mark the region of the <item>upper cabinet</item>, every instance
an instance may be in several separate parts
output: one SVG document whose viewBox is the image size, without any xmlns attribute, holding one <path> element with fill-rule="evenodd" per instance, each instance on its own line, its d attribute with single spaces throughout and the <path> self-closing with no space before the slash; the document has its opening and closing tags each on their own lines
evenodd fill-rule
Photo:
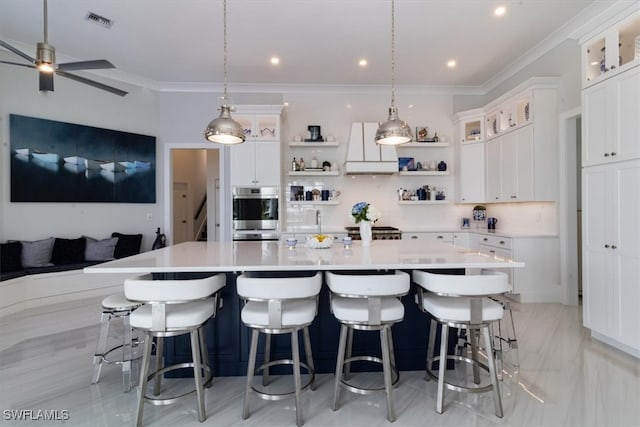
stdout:
<svg viewBox="0 0 640 427">
<path fill-rule="evenodd" d="M 280 140 L 280 114 L 240 114 L 232 116 L 242 127 L 247 141 L 254 140 L 272 141 L 276 140 Z"/>
<path fill-rule="evenodd" d="M 583 86 L 588 86 L 640 64 L 640 12 L 638 12 L 596 36 L 583 43 L 582 53 L 583 75 Z"/>
<path fill-rule="evenodd" d="M 458 118 L 459 122 L 459 136 L 461 144 L 480 142 L 484 141 L 485 132 L 484 119 L 484 114 L 481 112 L 471 112 L 467 115 L 463 115 Z"/>
<path fill-rule="evenodd" d="M 582 166 L 589 166 L 633 159 L 640 157 L 640 107 L 640 66 L 619 74 L 616 79 L 609 79 L 599 84 L 588 88 L 583 91 L 583 137 Z"/>
<path fill-rule="evenodd" d="M 529 123 L 533 120 L 531 101 L 531 93 L 527 91 L 514 98 L 502 103 L 487 113 L 485 121 L 486 138 L 490 139 L 506 132 L 523 126 Z"/>
</svg>

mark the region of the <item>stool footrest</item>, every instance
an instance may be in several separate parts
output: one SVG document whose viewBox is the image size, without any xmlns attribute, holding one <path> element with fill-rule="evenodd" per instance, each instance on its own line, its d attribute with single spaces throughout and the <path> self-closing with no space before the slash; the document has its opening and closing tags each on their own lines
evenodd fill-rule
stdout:
<svg viewBox="0 0 640 427">
<path fill-rule="evenodd" d="M 146 394 L 146 390 L 142 390 L 139 392 L 144 393 L 144 400 L 155 406 L 164 405 L 168 405 L 197 392 L 198 390 L 194 389 L 179 395 L 165 398 L 161 398 Z M 157 376 L 162 375 L 167 372 L 179 369 L 194 368 L 194 362 L 185 362 L 165 367 L 148 375 L 147 378 L 147 382 L 149 382 Z M 208 365 L 202 364 L 201 368 L 206 372 L 202 379 L 203 383 L 203 387 L 208 387 L 212 379 L 211 369 Z"/>
<path fill-rule="evenodd" d="M 386 391 L 385 386 L 369 388 L 365 387 L 359 387 L 354 385 L 345 379 L 340 379 L 340 386 L 351 392 L 358 394 L 367 395 Z M 361 355 L 363 356 L 355 356 L 345 359 L 343 365 L 350 365 L 352 362 L 363 361 L 373 362 L 381 364 L 383 363 L 382 359 L 378 357 Z M 396 387 L 399 380 L 399 372 L 395 365 L 391 364 L 391 371 L 392 387 Z M 353 371 L 349 373 L 353 376 Z"/>
<path fill-rule="evenodd" d="M 276 401 L 288 398 L 296 394 L 295 390 L 289 392 L 279 393 L 268 393 L 257 388 L 253 385 L 251 385 L 251 391 L 264 400 Z M 266 368 L 279 365 L 294 365 L 294 361 L 291 359 L 281 359 L 277 360 L 274 360 L 260 366 L 255 369 L 255 376 Z M 301 385 L 300 391 L 304 391 L 314 382 L 315 376 L 315 371 L 309 367 L 307 363 L 300 361 L 300 367 L 306 369 L 308 378 L 306 382 Z"/>
<path fill-rule="evenodd" d="M 490 384 L 483 386 L 478 385 L 474 386 L 465 386 L 447 381 L 445 378 L 444 384 L 447 388 L 458 392 L 481 393 L 489 391 L 493 389 L 493 385 Z M 488 373 L 490 373 L 489 367 L 486 365 L 478 361 L 467 357 L 455 355 L 448 355 L 446 359 L 465 362 L 478 367 L 484 370 Z M 430 369 L 427 369 L 426 373 L 432 380 L 438 381 L 438 375 Z M 430 365 L 435 362 L 440 360 L 440 356 L 435 356 L 430 361 Z"/>
</svg>

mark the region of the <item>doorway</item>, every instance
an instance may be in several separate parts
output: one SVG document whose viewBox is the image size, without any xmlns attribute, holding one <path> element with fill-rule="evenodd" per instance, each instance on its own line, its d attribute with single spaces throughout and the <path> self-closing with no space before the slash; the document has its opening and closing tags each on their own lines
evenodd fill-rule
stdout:
<svg viewBox="0 0 640 427">
<path fill-rule="evenodd" d="M 581 232 L 581 108 L 576 108 L 560 115 L 560 201 L 559 206 L 560 228 L 560 239 L 561 249 L 560 254 L 562 286 L 565 292 L 564 303 L 568 305 L 580 305 L 581 279 L 581 253 L 582 249 Z"/>
<path fill-rule="evenodd" d="M 220 210 L 224 208 L 221 198 L 220 186 L 222 165 L 221 160 L 221 149 L 212 147 L 208 144 L 195 144 L 191 146 L 184 144 L 167 144 L 164 151 L 166 170 L 170 172 L 165 175 L 164 186 L 167 197 L 165 201 L 165 227 L 171 244 L 197 240 L 206 241 L 221 240 L 220 223 Z"/>
</svg>

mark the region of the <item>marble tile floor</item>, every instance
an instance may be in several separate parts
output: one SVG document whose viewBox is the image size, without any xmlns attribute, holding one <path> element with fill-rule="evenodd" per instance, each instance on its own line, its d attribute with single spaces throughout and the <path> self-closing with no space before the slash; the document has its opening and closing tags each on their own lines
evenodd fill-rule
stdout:
<svg viewBox="0 0 640 427">
<path fill-rule="evenodd" d="M 472 395 L 447 391 L 445 398 L 445 412 L 440 415 L 435 412 L 436 387 L 434 382 L 424 382 L 424 372 L 402 372 L 399 386 L 394 392 L 398 426 L 640 426 L 640 361 L 591 338 L 582 325 L 580 307 L 569 307 L 556 304 L 523 304 L 515 307 L 515 318 L 519 344 L 519 369 L 513 365 L 512 353 L 505 353 L 504 379 L 501 383 L 505 416 L 499 420 L 493 413 L 493 403 L 490 394 Z M 129 393 L 122 392 L 119 366 L 105 366 L 100 384 L 90 385 L 92 356 L 98 331 L 100 297 L 58 304 L 29 310 L 0 319 L 0 425 L 133 426 L 136 389 Z M 250 419 L 244 421 L 240 418 L 245 381 L 245 377 L 216 378 L 212 387 L 206 391 L 207 420 L 202 424 L 197 421 L 195 399 L 187 399 L 175 405 L 153 407 L 146 404 L 144 424 L 150 426 L 296 426 L 293 400 L 269 402 L 256 398 L 252 400 Z M 304 393 L 305 426 L 388 426 L 384 395 L 362 396 L 343 391 L 340 410 L 333 412 L 330 408 L 333 375 L 327 374 L 317 376 L 318 390 Z M 68 421 L 13 421 L 8 419 L 6 410 L 17 409 L 69 411 Z M 187 386 L 193 382 L 185 379 L 181 381 Z"/>
</svg>

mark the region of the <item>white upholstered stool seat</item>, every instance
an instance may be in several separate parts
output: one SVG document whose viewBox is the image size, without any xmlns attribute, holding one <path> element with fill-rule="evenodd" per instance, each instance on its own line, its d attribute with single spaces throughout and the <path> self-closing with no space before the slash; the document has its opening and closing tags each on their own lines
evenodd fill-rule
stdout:
<svg viewBox="0 0 640 427">
<path fill-rule="evenodd" d="M 461 297 L 455 298 L 437 295 L 425 295 L 423 301 L 423 308 L 433 316 L 441 320 L 456 322 L 470 322 L 471 318 L 471 298 L 467 297 Z M 482 298 L 482 319 L 485 321 L 496 321 L 502 319 L 504 311 L 503 306 L 499 303 L 488 298 Z"/>
<path fill-rule="evenodd" d="M 341 323 L 341 327 L 334 385 L 334 398 L 331 406 L 334 411 L 338 409 L 341 388 L 360 394 L 368 394 L 380 392 L 386 393 L 387 419 L 391 422 L 396 421 L 392 395 L 392 389 L 399 381 L 399 373 L 395 365 L 391 325 L 404 320 L 404 306 L 398 298 L 408 292 L 410 285 L 409 274 L 399 271 L 384 274 L 361 272 L 350 273 L 344 272 L 326 272 L 326 280 L 331 292 L 331 310 L 336 319 Z M 384 383 L 384 387 L 359 387 L 350 382 L 351 364 L 360 361 L 382 363 Z M 381 357 L 369 355 L 352 355 L 353 334 L 355 330 L 366 331 L 380 331 Z"/>
<path fill-rule="evenodd" d="M 135 379 L 132 375 L 131 363 L 141 357 L 141 354 L 134 354 L 133 349 L 141 343 L 138 339 L 133 337 L 132 325 L 130 325 L 130 314 L 136 309 L 141 306 L 141 303 L 131 301 L 127 299 L 123 292 L 105 297 L 102 301 L 101 327 L 97 342 L 93 360 L 93 368 L 92 384 L 98 383 L 100 378 L 103 363 L 112 364 L 120 364 L 122 370 L 124 391 L 128 392 L 131 388 Z M 107 343 L 111 322 L 117 319 L 121 319 L 123 327 L 122 343 L 107 349 Z M 119 357 L 114 356 L 119 353 Z"/>
<path fill-rule="evenodd" d="M 135 316 L 131 317 L 131 324 L 145 331 L 146 335 L 138 393 L 138 404 L 136 414 L 136 426 L 142 426 L 144 402 L 154 405 L 165 405 L 173 403 L 179 399 L 195 393 L 198 401 L 198 421 L 203 422 L 206 418 L 204 399 L 204 387 L 208 386 L 212 377 L 212 370 L 209 366 L 205 332 L 203 328 L 207 321 L 216 314 L 219 302 L 219 292 L 226 284 L 226 274 L 218 274 L 213 276 L 197 279 L 189 279 L 153 280 L 152 275 L 143 275 L 125 280 L 125 294 L 128 299 L 146 304 L 134 311 Z M 163 363 L 163 338 L 177 335 L 190 334 L 192 361 L 165 367 Z M 177 396 L 169 397 L 160 396 L 162 384 L 161 380 L 165 372 L 192 367 L 194 377 L 195 389 Z M 152 350 L 151 342 L 156 339 L 156 366 L 150 373 L 150 362 Z M 149 380 L 154 380 L 152 396 L 147 393 L 147 385 Z"/>
<path fill-rule="evenodd" d="M 418 285 L 416 300 L 420 309 L 432 316 L 427 347 L 426 368 L 426 379 L 432 378 L 438 381 L 436 408 L 437 413 L 443 413 L 444 387 L 460 392 L 469 392 L 473 393 L 492 392 L 496 417 L 503 417 L 503 411 L 491 338 L 489 329 L 490 325 L 502 319 L 504 310 L 502 305 L 487 297 L 491 295 L 502 294 L 510 290 L 506 274 L 497 271 L 482 275 L 463 275 L 435 274 L 423 271 L 415 270 L 413 274 L 413 281 Z M 471 358 L 447 353 L 449 327 L 466 329 L 471 348 Z M 448 360 L 464 361 L 473 367 L 473 385 L 450 382 L 444 378 Z M 487 362 L 486 366 L 479 358 L 477 334 L 482 334 L 485 344 Z M 437 324 L 442 328 L 439 355 L 434 357 L 434 352 Z M 488 371 L 490 384 L 481 385 L 479 368 Z M 438 362 L 437 373 L 433 371 L 433 362 Z"/>
<path fill-rule="evenodd" d="M 322 283 L 322 273 L 316 273 L 311 276 L 304 275 L 296 276 L 284 275 L 280 276 L 276 273 L 244 273 L 237 277 L 237 294 L 246 301 L 241 314 L 243 324 L 252 329 L 250 350 L 247 373 L 247 382 L 243 407 L 242 418 L 246 420 L 249 416 L 251 395 L 255 395 L 266 400 L 279 400 L 295 396 L 296 422 L 299 427 L 304 423 L 301 400 L 301 394 L 305 389 L 314 387 L 315 374 L 308 327 L 316 317 L 318 296 Z M 292 365 L 294 385 L 292 392 L 273 391 L 268 388 L 269 380 L 269 368 L 276 365 Z M 271 360 L 271 335 L 290 334 L 292 359 Z M 265 334 L 265 343 L 264 362 L 256 368 L 258 338 L 260 333 Z M 301 330 L 303 334 L 306 363 L 300 362 L 298 334 Z M 253 384 L 255 373 L 262 371 L 262 388 Z M 306 369 L 308 377 L 303 385 L 301 378 L 301 368 Z"/>
</svg>

